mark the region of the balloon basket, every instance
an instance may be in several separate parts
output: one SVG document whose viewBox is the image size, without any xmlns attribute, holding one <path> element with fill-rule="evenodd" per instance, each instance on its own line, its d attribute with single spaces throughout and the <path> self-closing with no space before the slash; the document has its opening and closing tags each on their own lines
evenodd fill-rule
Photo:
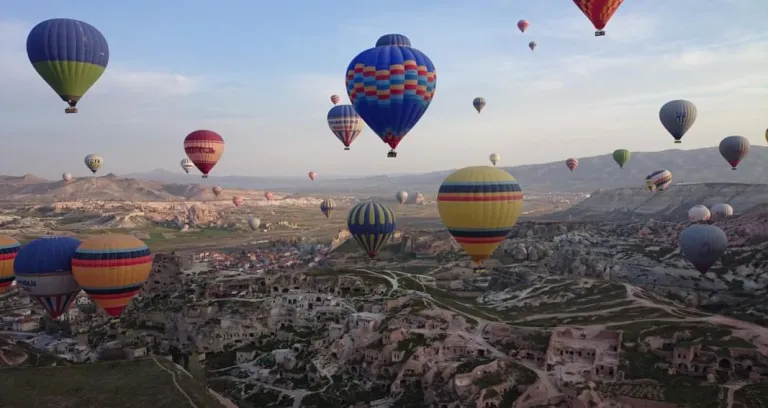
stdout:
<svg viewBox="0 0 768 408">
<path fill-rule="evenodd" d="M 396 158 L 397 156 L 397 152 L 393 151 L 395 150 L 390 150 L 387 155 L 388 158 Z"/>
<path fill-rule="evenodd" d="M 350 147 L 345 147 L 344 149 L 345 151 L 349 151 L 350 149 Z"/>
<path fill-rule="evenodd" d="M 74 107 L 69 107 L 65 109 L 65 113 L 70 114 L 77 113 L 78 111 L 78 109 Z"/>
<path fill-rule="evenodd" d="M 731 167 L 733 168 L 730 170 L 734 171 L 738 169 L 736 167 Z"/>
<path fill-rule="evenodd" d="M 605 36 L 605 31 L 601 30 L 599 30 L 595 32 L 595 37 L 598 37 Z"/>
<path fill-rule="evenodd" d="M 675 140 L 674 143 L 676 144 L 680 144 L 683 142 L 680 140 Z"/>
<path fill-rule="evenodd" d="M 202 178 L 208 178 L 208 175 L 202 175 Z"/>
</svg>

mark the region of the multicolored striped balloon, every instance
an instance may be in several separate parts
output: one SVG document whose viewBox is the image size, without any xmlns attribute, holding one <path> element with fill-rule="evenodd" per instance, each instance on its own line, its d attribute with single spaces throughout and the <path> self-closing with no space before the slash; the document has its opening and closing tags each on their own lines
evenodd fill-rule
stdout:
<svg viewBox="0 0 768 408">
<path fill-rule="evenodd" d="M 572 158 L 568 158 L 566 161 L 566 167 L 572 172 L 578 167 L 579 163 L 578 159 Z"/>
<path fill-rule="evenodd" d="M 14 261 L 21 245 L 18 241 L 11 237 L 6 235 L 0 235 L 0 294 L 7 292 L 15 278 L 14 271 Z"/>
<path fill-rule="evenodd" d="M 333 105 L 337 105 L 340 101 L 340 97 L 339 96 L 334 94 L 335 95 L 331 95 L 330 99 Z"/>
<path fill-rule="evenodd" d="M 345 150 L 350 150 L 350 146 L 363 130 L 363 119 L 357 113 L 352 105 L 337 105 L 330 109 L 327 115 L 327 122 L 329 127 L 333 133 L 342 143 L 345 147 Z"/>
<path fill-rule="evenodd" d="M 448 176 L 440 186 L 437 199 L 439 213 L 444 224 L 452 236 L 464 249 L 471 259 L 477 263 L 479 270 L 482 262 L 490 257 L 498 246 L 506 237 L 516 223 L 523 210 L 523 192 L 515 178 L 500 168 L 488 166 L 473 166 L 460 169 Z"/>
<path fill-rule="evenodd" d="M 74 254 L 80 244 L 79 240 L 71 237 L 55 236 L 45 236 L 35 240 L 20 248 L 16 257 L 14 264 L 17 286 L 24 290 L 44 308 L 53 319 L 57 318 L 66 311 L 81 289 L 73 275 L 71 262 Z"/>
<path fill-rule="evenodd" d="M 102 308 L 111 316 L 119 316 L 127 305 L 140 291 L 151 271 L 153 258 L 146 244 L 133 236 L 121 234 L 103 234 L 85 240 L 76 250 L 72 259 L 72 269 L 75 278 L 92 300 Z"/>
<path fill-rule="evenodd" d="M 375 258 L 380 248 L 390 240 L 396 228 L 396 218 L 392 209 L 385 205 L 371 201 L 356 204 L 350 211 L 347 220 L 347 226 L 351 235 L 366 252 L 370 258 Z"/>
<path fill-rule="evenodd" d="M 189 158 L 201 172 L 203 178 L 208 178 L 209 173 L 220 159 L 224 151 L 224 140 L 218 133 L 208 130 L 197 130 L 187 135 L 184 141 L 184 146 L 185 152 Z"/>
<path fill-rule="evenodd" d="M 326 199 L 321 202 L 320 207 L 321 212 L 327 217 L 325 218 L 330 218 L 330 217 L 332 213 L 336 208 L 336 202 L 331 199 Z"/>
</svg>

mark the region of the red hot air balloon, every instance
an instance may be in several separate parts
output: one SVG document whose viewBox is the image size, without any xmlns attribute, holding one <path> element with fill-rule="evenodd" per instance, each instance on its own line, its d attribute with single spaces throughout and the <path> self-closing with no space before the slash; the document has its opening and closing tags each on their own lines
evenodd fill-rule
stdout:
<svg viewBox="0 0 768 408">
<path fill-rule="evenodd" d="M 274 194 L 271 192 L 266 192 L 265 191 L 264 196 L 266 199 L 266 200 L 270 201 L 274 199 Z"/>
<path fill-rule="evenodd" d="M 578 159 L 572 158 L 570 158 L 566 160 L 566 165 L 568 169 L 572 172 L 578 167 L 579 163 Z"/>
<path fill-rule="evenodd" d="M 224 151 L 224 141 L 222 137 L 215 132 L 208 130 L 198 130 L 188 134 L 184 141 L 184 148 L 187 155 L 194 164 L 203 174 L 202 178 L 207 178 L 208 174 L 220 159 Z"/>
<path fill-rule="evenodd" d="M 233 204 L 237 207 L 241 206 L 242 205 L 244 201 L 243 197 L 239 196 L 234 196 L 232 200 Z"/>
<path fill-rule="evenodd" d="M 603 30 L 612 16 L 622 3 L 624 0 L 573 0 L 577 6 L 592 23 L 596 30 L 595 36 L 604 36 L 605 32 Z"/>
<path fill-rule="evenodd" d="M 340 97 L 339 96 L 334 94 L 335 95 L 331 95 L 330 99 L 333 104 L 333 105 L 337 105 L 340 101 Z"/>
<path fill-rule="evenodd" d="M 313 171 L 310 171 L 308 174 L 310 180 L 314 181 L 316 179 L 317 175 L 317 173 Z"/>
<path fill-rule="evenodd" d="M 525 32 L 530 25 L 528 21 L 523 19 L 518 21 L 517 24 L 518 29 L 523 33 Z"/>
</svg>

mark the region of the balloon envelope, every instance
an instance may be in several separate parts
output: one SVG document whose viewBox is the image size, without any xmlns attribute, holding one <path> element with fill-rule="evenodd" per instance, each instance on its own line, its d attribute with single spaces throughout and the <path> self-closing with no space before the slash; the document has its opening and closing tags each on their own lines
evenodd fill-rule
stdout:
<svg viewBox="0 0 768 408">
<path fill-rule="evenodd" d="M 212 189 L 212 191 L 217 198 L 223 191 L 223 189 L 219 186 L 214 186 Z"/>
<path fill-rule="evenodd" d="M 185 158 L 181 160 L 180 165 L 187 175 L 191 169 L 195 167 L 192 161 L 188 158 Z"/>
<path fill-rule="evenodd" d="M 396 193 L 396 197 L 397 201 L 401 204 L 403 204 L 407 201 L 408 195 L 409 194 L 405 191 L 400 191 Z"/>
<path fill-rule="evenodd" d="M 357 242 L 366 252 L 370 258 L 374 258 L 377 254 L 380 248 L 389 241 L 396 228 L 396 219 L 393 211 L 388 206 L 371 201 L 355 205 L 349 212 L 347 220 L 347 226 L 350 233 Z"/>
<path fill-rule="evenodd" d="M 14 271 L 14 261 L 21 246 L 19 242 L 10 236 L 4 235 L 0 235 L 0 294 L 7 292 L 15 278 Z"/>
<path fill-rule="evenodd" d="M 750 142 L 744 136 L 728 136 L 721 141 L 719 147 L 719 151 L 722 156 L 731 166 L 735 171 L 738 165 L 749 152 L 750 148 Z"/>
<path fill-rule="evenodd" d="M 77 249 L 72 260 L 72 268 L 74 277 L 89 297 L 111 316 L 119 316 L 124 309 L 139 292 L 148 278 L 152 268 L 153 258 L 147 245 L 140 240 L 130 235 L 120 234 L 101 234 L 83 241 Z"/>
<path fill-rule="evenodd" d="M 248 220 L 248 224 L 251 229 L 255 231 L 258 230 L 258 229 L 261 224 L 261 223 L 260 219 L 251 215 Z"/>
<path fill-rule="evenodd" d="M 711 216 L 710 210 L 706 207 L 702 205 L 694 205 L 688 212 L 688 220 L 692 222 L 697 222 L 708 221 Z"/>
<path fill-rule="evenodd" d="M 311 171 L 308 173 L 308 177 L 313 181 L 316 179 L 317 175 L 317 173 L 313 171 Z"/>
<path fill-rule="evenodd" d="M 237 207 L 241 206 L 244 201 L 243 197 L 239 196 L 234 196 L 232 199 L 233 204 Z"/>
<path fill-rule="evenodd" d="M 66 172 L 62 174 L 62 180 L 65 182 L 69 182 L 72 180 L 72 176 L 71 173 L 67 172 Z"/>
<path fill-rule="evenodd" d="M 668 187 L 672 180 L 672 173 L 667 170 L 658 170 L 645 177 L 658 191 L 665 191 Z"/>
<path fill-rule="evenodd" d="M 37 72 L 63 101 L 71 106 L 65 112 L 72 113 L 78 112 L 75 107 L 79 101 L 104 73 L 109 61 L 109 48 L 105 37 L 92 25 L 78 20 L 57 18 L 46 20 L 36 25 L 30 32 L 27 38 L 26 48 L 29 60 Z"/>
<path fill-rule="evenodd" d="M 348 151 L 350 146 L 359 135 L 363 128 L 363 119 L 357 113 L 352 105 L 337 105 L 330 109 L 327 116 L 327 123 L 332 132 L 342 143 L 345 147 Z"/>
<path fill-rule="evenodd" d="M 520 31 L 524 33 L 530 25 L 528 21 L 524 20 L 519 20 L 517 23 L 517 27 Z"/>
<path fill-rule="evenodd" d="M 184 146 L 185 152 L 194 165 L 202 172 L 203 178 L 207 178 L 209 173 L 214 167 L 220 159 L 224 151 L 224 140 L 218 133 L 208 130 L 197 130 L 187 135 L 184 141 Z"/>
<path fill-rule="evenodd" d="M 500 156 L 496 153 L 492 153 L 491 155 L 490 153 L 489 159 L 494 166 L 495 166 L 500 159 Z"/>
<path fill-rule="evenodd" d="M 661 122 L 664 127 L 673 137 L 676 143 L 681 143 L 681 139 L 685 134 L 695 123 L 697 116 L 697 108 L 692 102 L 685 100 L 674 100 L 666 103 L 662 106 L 659 112 L 659 117 Z"/>
<path fill-rule="evenodd" d="M 537 46 L 537 43 L 534 41 L 530 41 L 532 42 L 529 42 L 528 47 L 532 50 L 530 51 L 534 51 Z"/>
<path fill-rule="evenodd" d="M 265 199 L 269 201 L 270 201 L 274 198 L 274 194 L 271 192 L 265 192 L 264 195 Z"/>
<path fill-rule="evenodd" d="M 333 105 L 337 105 L 340 101 L 340 97 L 339 96 L 334 94 L 335 95 L 331 95 L 330 99 Z"/>
<path fill-rule="evenodd" d="M 728 244 L 728 239 L 725 233 L 715 225 L 695 224 L 684 229 L 680 235 L 679 240 L 682 256 L 694 265 L 697 270 L 702 273 L 706 273 L 721 257 L 727 248 Z"/>
<path fill-rule="evenodd" d="M 418 122 L 427 110 L 432 100 L 436 87 L 436 76 L 434 64 L 424 53 L 410 46 L 408 38 L 399 34 L 390 34 L 380 37 L 375 47 L 362 52 L 352 59 L 348 67 L 346 81 L 348 95 L 355 109 L 365 122 L 391 149 L 388 157 L 396 157 L 394 150 L 402 140 Z"/>
<path fill-rule="evenodd" d="M 477 264 L 489 258 L 497 247 L 506 237 L 519 218 L 523 207 L 523 193 L 515 178 L 502 169 L 489 166 L 474 166 L 457 170 L 446 178 L 440 186 L 437 200 L 439 213 L 444 224 L 453 237 Z"/>
<path fill-rule="evenodd" d="M 621 169 L 629 161 L 631 154 L 629 150 L 625 149 L 619 149 L 614 151 L 612 156 L 614 160 L 619 166 Z"/>
<path fill-rule="evenodd" d="M 14 265 L 14 270 L 18 286 L 24 290 L 44 308 L 52 318 L 56 318 L 65 312 L 81 289 L 73 274 L 71 262 L 74 254 L 80 244 L 79 240 L 70 237 L 46 236 L 32 241 L 18 250 Z"/>
<path fill-rule="evenodd" d="M 731 205 L 724 203 L 719 203 L 712 206 L 711 211 L 712 217 L 715 219 L 720 219 L 729 217 L 734 215 L 734 211 Z"/>
<path fill-rule="evenodd" d="M 327 217 L 328 219 L 336 208 L 336 202 L 330 199 L 326 199 L 321 202 L 320 207 L 321 212 Z"/>
<path fill-rule="evenodd" d="M 622 3 L 623 0 L 573 0 L 574 2 L 594 26 L 596 30 L 595 36 L 600 36 L 605 34 L 603 30 L 612 16 Z"/>
<path fill-rule="evenodd" d="M 103 163 L 103 159 L 101 156 L 93 154 L 89 154 L 84 158 L 84 162 L 88 169 L 92 171 L 94 174 L 102 167 Z"/>
<path fill-rule="evenodd" d="M 566 160 L 566 167 L 572 172 L 577 168 L 579 163 L 578 159 L 572 158 L 570 158 Z"/>
<path fill-rule="evenodd" d="M 486 103 L 485 99 L 481 97 L 478 97 L 473 100 L 473 107 L 475 108 L 478 113 L 480 113 L 484 107 L 485 107 Z"/>
</svg>

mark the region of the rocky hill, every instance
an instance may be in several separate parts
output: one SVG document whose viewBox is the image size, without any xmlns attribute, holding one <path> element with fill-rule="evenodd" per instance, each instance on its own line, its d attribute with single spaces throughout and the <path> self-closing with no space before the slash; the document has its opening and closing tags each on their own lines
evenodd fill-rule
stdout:
<svg viewBox="0 0 768 408">
<path fill-rule="evenodd" d="M 722 202 L 729 203 L 737 214 L 763 208 L 768 202 L 768 184 L 707 183 L 673 184 L 670 189 L 662 193 L 651 193 L 641 187 L 606 189 L 597 190 L 586 199 L 563 212 L 547 216 L 547 219 L 560 220 L 601 220 L 624 221 L 648 217 L 673 220 L 685 220 L 689 209 L 698 203 L 710 207 L 714 204 Z"/>
<path fill-rule="evenodd" d="M 768 180 L 768 147 L 752 146 L 748 156 L 739 166 L 739 171 L 732 171 L 715 147 L 690 150 L 673 149 L 656 152 L 633 152 L 630 161 L 623 169 L 619 169 L 613 160 L 610 152 L 601 156 L 579 157 L 579 168 L 572 173 L 568 172 L 563 160 L 547 163 L 509 167 L 504 168 L 519 180 L 525 192 L 589 192 L 601 188 L 612 188 L 632 186 L 643 186 L 643 181 L 648 174 L 657 169 L 669 169 L 673 174 L 675 182 L 719 182 L 762 183 Z M 398 190 L 421 191 L 427 194 L 434 194 L 443 180 L 453 169 L 431 173 L 387 176 L 383 175 L 351 179 L 325 177 L 320 175 L 322 182 L 310 183 L 306 177 L 280 177 L 276 178 L 233 176 L 212 176 L 205 182 L 233 188 L 263 188 L 285 191 L 353 193 L 364 195 L 389 195 Z M 176 183 L 183 183 L 190 176 L 161 170 L 130 175 L 135 178 Z"/>
</svg>

